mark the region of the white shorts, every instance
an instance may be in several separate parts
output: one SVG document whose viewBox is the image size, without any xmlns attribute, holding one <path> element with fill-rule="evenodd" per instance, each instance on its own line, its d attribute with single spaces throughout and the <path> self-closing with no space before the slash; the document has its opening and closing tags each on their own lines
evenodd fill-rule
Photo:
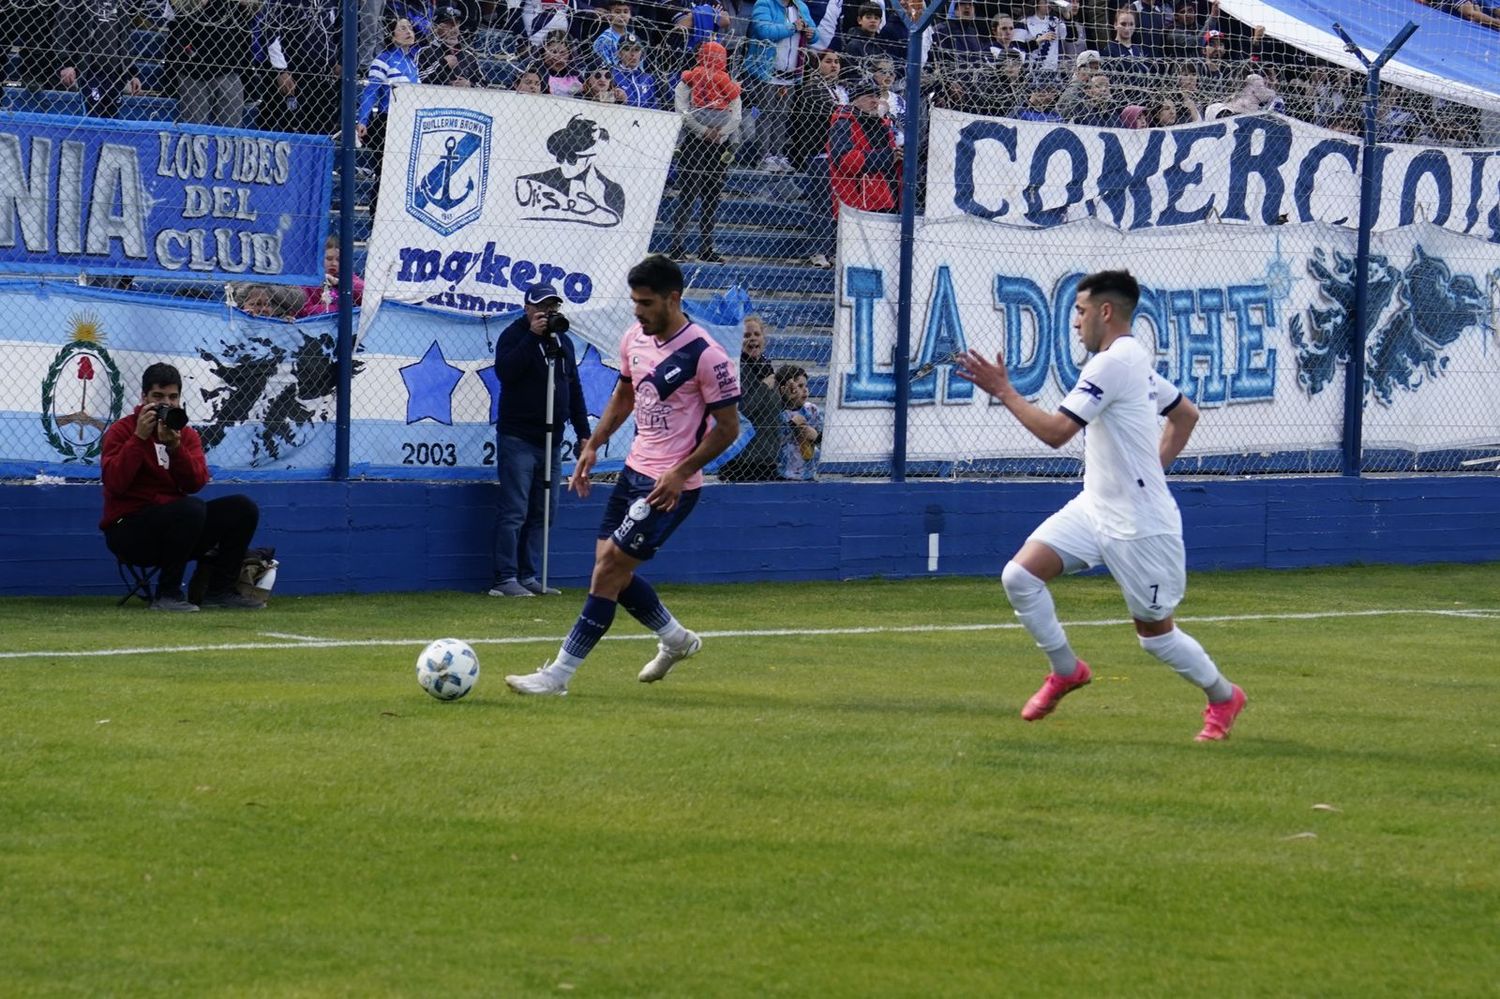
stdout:
<svg viewBox="0 0 1500 999">
<path fill-rule="evenodd" d="M 1028 538 L 1046 545 L 1060 555 L 1066 573 L 1074 573 L 1103 564 L 1121 588 L 1132 617 L 1139 620 L 1159 621 L 1171 616 L 1185 595 L 1185 550 L 1180 534 L 1163 534 L 1128 540 L 1111 537 L 1098 531 L 1081 494 L 1045 520 Z"/>
</svg>

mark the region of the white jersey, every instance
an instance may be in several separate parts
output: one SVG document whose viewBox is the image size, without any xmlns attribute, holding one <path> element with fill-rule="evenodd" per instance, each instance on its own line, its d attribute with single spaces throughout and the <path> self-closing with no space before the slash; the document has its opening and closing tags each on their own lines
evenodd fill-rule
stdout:
<svg viewBox="0 0 1500 999">
<path fill-rule="evenodd" d="M 1063 401 L 1060 410 L 1085 428 L 1084 487 L 1082 496 L 1098 531 L 1107 536 L 1126 539 L 1181 533 L 1181 514 L 1168 488 L 1159 457 L 1160 419 L 1181 401 L 1182 393 L 1154 370 L 1154 358 L 1135 338 L 1127 336 L 1115 340 L 1106 350 L 1087 360 L 1077 383 Z"/>
</svg>

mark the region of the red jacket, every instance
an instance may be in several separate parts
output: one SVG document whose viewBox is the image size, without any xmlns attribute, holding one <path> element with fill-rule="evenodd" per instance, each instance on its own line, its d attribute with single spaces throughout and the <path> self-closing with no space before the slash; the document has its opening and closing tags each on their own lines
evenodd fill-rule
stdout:
<svg viewBox="0 0 1500 999">
<path fill-rule="evenodd" d="M 836 110 L 831 119 L 828 146 L 833 215 L 836 219 L 841 202 L 868 211 L 893 211 L 897 206 L 899 180 L 894 135 L 889 122 L 881 119 L 881 131 L 874 136 L 867 135 L 864 124 L 849 105 L 845 105 Z"/>
<path fill-rule="evenodd" d="M 131 414 L 116 421 L 104 434 L 100 464 L 104 495 L 103 515 L 100 524 L 101 530 L 121 519 L 153 505 L 169 503 L 200 490 L 210 481 L 200 437 L 191 426 L 182 429 L 179 447 L 168 453 L 163 445 L 160 453 L 166 455 L 166 468 L 161 465 L 155 439 L 142 441 L 135 432 L 141 406 L 137 406 Z"/>
</svg>

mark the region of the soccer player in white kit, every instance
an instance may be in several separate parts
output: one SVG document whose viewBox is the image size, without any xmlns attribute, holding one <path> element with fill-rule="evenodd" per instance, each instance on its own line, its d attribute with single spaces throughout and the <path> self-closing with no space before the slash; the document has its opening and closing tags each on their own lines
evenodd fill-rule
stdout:
<svg viewBox="0 0 1500 999">
<path fill-rule="evenodd" d="M 1089 275 L 1078 285 L 1073 326 L 1091 356 L 1057 412 L 1049 413 L 1022 397 L 1010 383 L 1002 355 L 991 362 L 972 350 L 958 354 L 958 373 L 997 399 L 1035 436 L 1055 449 L 1085 431 L 1084 491 L 1041 524 L 1004 568 L 1001 581 L 1019 619 L 1051 662 L 1051 673 L 1021 711 L 1022 719 L 1036 721 L 1051 713 L 1063 696 L 1091 682 L 1090 666 L 1075 655 L 1060 624 L 1046 583 L 1060 574 L 1077 572 L 1103 564 L 1121 587 L 1142 647 L 1206 693 L 1208 702 L 1197 741 L 1225 740 L 1247 700 L 1242 689 L 1227 680 L 1199 643 L 1174 625 L 1172 614 L 1185 593 L 1185 560 L 1180 514 L 1163 473 L 1185 446 L 1198 419 L 1198 409 L 1178 389 L 1156 373 L 1154 353 L 1130 335 L 1131 322 L 1140 294 L 1138 282 L 1126 271 L 1104 271 Z"/>
</svg>

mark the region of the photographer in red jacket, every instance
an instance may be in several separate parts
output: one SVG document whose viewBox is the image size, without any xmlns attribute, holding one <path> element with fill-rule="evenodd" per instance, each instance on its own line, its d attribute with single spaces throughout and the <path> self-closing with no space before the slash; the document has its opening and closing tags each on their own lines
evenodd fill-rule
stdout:
<svg viewBox="0 0 1500 999">
<path fill-rule="evenodd" d="M 152 610 L 191 612 L 200 608 L 186 600 L 181 587 L 187 561 L 212 557 L 203 568 L 210 572 L 203 605 L 255 610 L 265 603 L 240 595 L 234 586 L 258 521 L 258 506 L 246 496 L 236 495 L 205 501 L 193 496 L 210 481 L 201 442 L 181 406 L 181 375 L 174 366 L 160 362 L 149 366 L 142 375 L 142 401 L 131 414 L 115 422 L 104 435 L 101 460 L 104 506 L 101 524 L 109 550 L 126 563 L 160 567 Z"/>
</svg>

